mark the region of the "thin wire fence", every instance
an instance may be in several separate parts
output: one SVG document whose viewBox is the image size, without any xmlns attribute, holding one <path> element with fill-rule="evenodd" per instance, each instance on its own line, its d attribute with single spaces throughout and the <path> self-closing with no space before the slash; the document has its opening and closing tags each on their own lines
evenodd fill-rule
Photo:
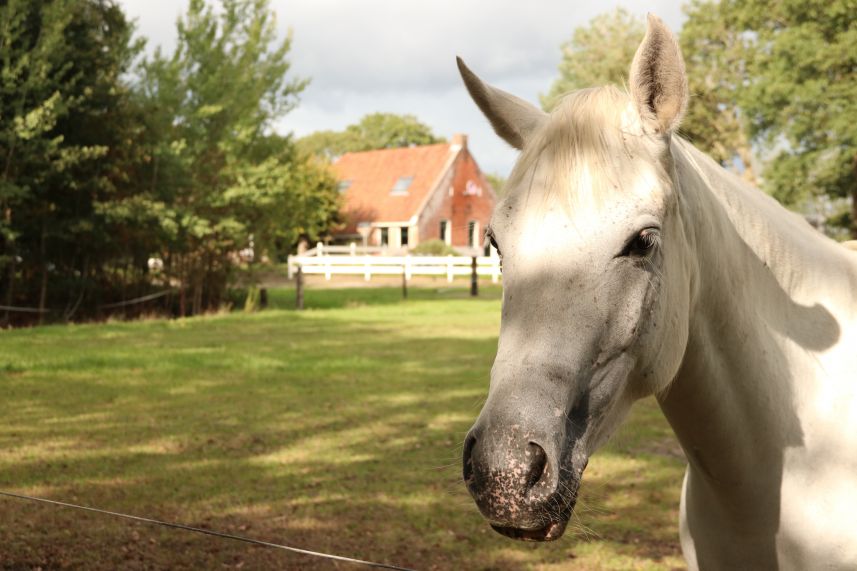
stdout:
<svg viewBox="0 0 857 571">
<path fill-rule="evenodd" d="M 264 547 L 278 549 L 309 556 L 373 568 L 389 569 L 399 571 L 415 571 L 411 569 L 390 564 L 373 562 L 359 559 L 319 552 L 260 540 L 186 525 L 96 508 L 5 491 L 0 491 L 0 496 L 41 503 L 72 509 L 91 512 L 153 525 L 175 529 L 217 537 Z"/>
</svg>

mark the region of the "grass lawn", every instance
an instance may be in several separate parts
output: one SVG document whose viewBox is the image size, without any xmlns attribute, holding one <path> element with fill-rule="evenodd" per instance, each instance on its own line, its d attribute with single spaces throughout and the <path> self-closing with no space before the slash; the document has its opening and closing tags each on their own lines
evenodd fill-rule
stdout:
<svg viewBox="0 0 857 571">
<path fill-rule="evenodd" d="M 307 312 L 293 312 L 293 291 L 271 291 L 272 310 L 254 314 L 237 313 L 181 320 L 50 327 L 0 332 L 0 489 L 36 494 L 318 550 L 423 569 L 683 569 L 677 538 L 677 510 L 684 463 L 670 430 L 651 399 L 639 403 L 623 429 L 588 465 L 575 521 L 562 540 L 549 544 L 523 544 L 500 537 L 484 523 L 460 480 L 460 445 L 484 398 L 499 325 L 499 288 L 486 287 L 477 300 L 459 288 L 412 289 L 406 302 L 396 288 L 306 291 Z M 0 569 L 356 569 L 269 549 L 0 497 Z"/>
</svg>

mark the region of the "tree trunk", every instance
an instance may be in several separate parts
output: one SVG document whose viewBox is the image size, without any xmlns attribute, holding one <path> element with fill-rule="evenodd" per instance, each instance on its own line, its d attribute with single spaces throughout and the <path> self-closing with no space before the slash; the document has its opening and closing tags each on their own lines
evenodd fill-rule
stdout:
<svg viewBox="0 0 857 571">
<path fill-rule="evenodd" d="M 46 299 L 48 276 L 48 265 L 46 253 L 46 224 L 43 217 L 40 241 L 40 250 L 41 278 L 38 309 L 39 309 L 39 325 L 43 324 L 46 306 Z"/>
<path fill-rule="evenodd" d="M 5 306 L 12 306 L 14 301 L 14 291 L 16 272 L 16 256 L 13 240 L 6 240 L 5 246 L 6 254 L 9 260 L 8 264 L 8 281 L 5 298 Z M 6 226 L 11 232 L 12 216 L 12 209 L 7 206 L 4 210 L 4 215 Z M 6 309 L 2 323 L 3 327 L 8 327 L 10 320 L 10 312 Z"/>
<path fill-rule="evenodd" d="M 202 294 L 203 288 L 202 284 L 203 278 L 200 270 L 194 278 L 194 288 L 192 302 L 192 311 L 193 315 L 200 315 L 202 312 Z"/>
<path fill-rule="evenodd" d="M 179 285 L 180 289 L 179 310 L 179 317 L 182 318 L 186 317 L 186 256 L 180 256 L 179 261 Z"/>
<path fill-rule="evenodd" d="M 9 251 L 12 252 L 8 268 L 8 281 L 5 299 L 5 304 L 7 307 L 12 305 L 14 301 L 14 290 L 16 274 L 16 260 L 14 252 L 14 249 L 10 248 Z M 10 320 L 10 313 L 7 309 L 4 313 L 3 324 L 2 322 L 3 327 L 8 327 Z"/>
</svg>

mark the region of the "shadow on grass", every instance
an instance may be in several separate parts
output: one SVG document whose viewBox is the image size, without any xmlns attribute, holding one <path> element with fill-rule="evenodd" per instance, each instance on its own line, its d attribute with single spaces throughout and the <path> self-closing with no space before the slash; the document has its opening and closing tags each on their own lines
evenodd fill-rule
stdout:
<svg viewBox="0 0 857 571">
<path fill-rule="evenodd" d="M 678 558 L 676 515 L 682 460 L 638 449 L 652 441 L 636 442 L 635 436 L 648 433 L 663 441 L 663 420 L 657 429 L 634 427 L 634 423 L 652 424 L 650 402 L 632 420 L 631 437 L 594 458 L 587 475 L 577 534 L 555 544 L 515 544 L 489 531 L 460 482 L 460 444 L 481 404 L 496 343 L 496 318 L 486 318 L 485 303 L 450 301 L 440 314 L 428 304 L 346 312 L 275 312 L 170 322 L 48 329 L 7 336 L 0 357 L 15 370 L 0 373 L 5 390 L 0 410 L 0 487 L 195 525 L 311 549 L 424 569 L 625 568 L 669 568 Z M 0 568 L 172 569 L 229 568 L 345 569 L 349 566 L 60 509 L 0 499 Z"/>
</svg>

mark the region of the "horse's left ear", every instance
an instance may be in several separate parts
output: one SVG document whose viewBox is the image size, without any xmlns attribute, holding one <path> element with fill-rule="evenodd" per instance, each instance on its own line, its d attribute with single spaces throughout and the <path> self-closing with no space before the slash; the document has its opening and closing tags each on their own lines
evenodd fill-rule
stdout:
<svg viewBox="0 0 857 571">
<path fill-rule="evenodd" d="M 685 113 L 688 100 L 688 88 L 684 62 L 678 45 L 674 36 L 662 21 L 656 16 L 649 14 L 646 34 L 634 57 L 630 72 L 630 91 L 644 124 L 662 134 L 672 133 L 678 126 Z"/>
</svg>

